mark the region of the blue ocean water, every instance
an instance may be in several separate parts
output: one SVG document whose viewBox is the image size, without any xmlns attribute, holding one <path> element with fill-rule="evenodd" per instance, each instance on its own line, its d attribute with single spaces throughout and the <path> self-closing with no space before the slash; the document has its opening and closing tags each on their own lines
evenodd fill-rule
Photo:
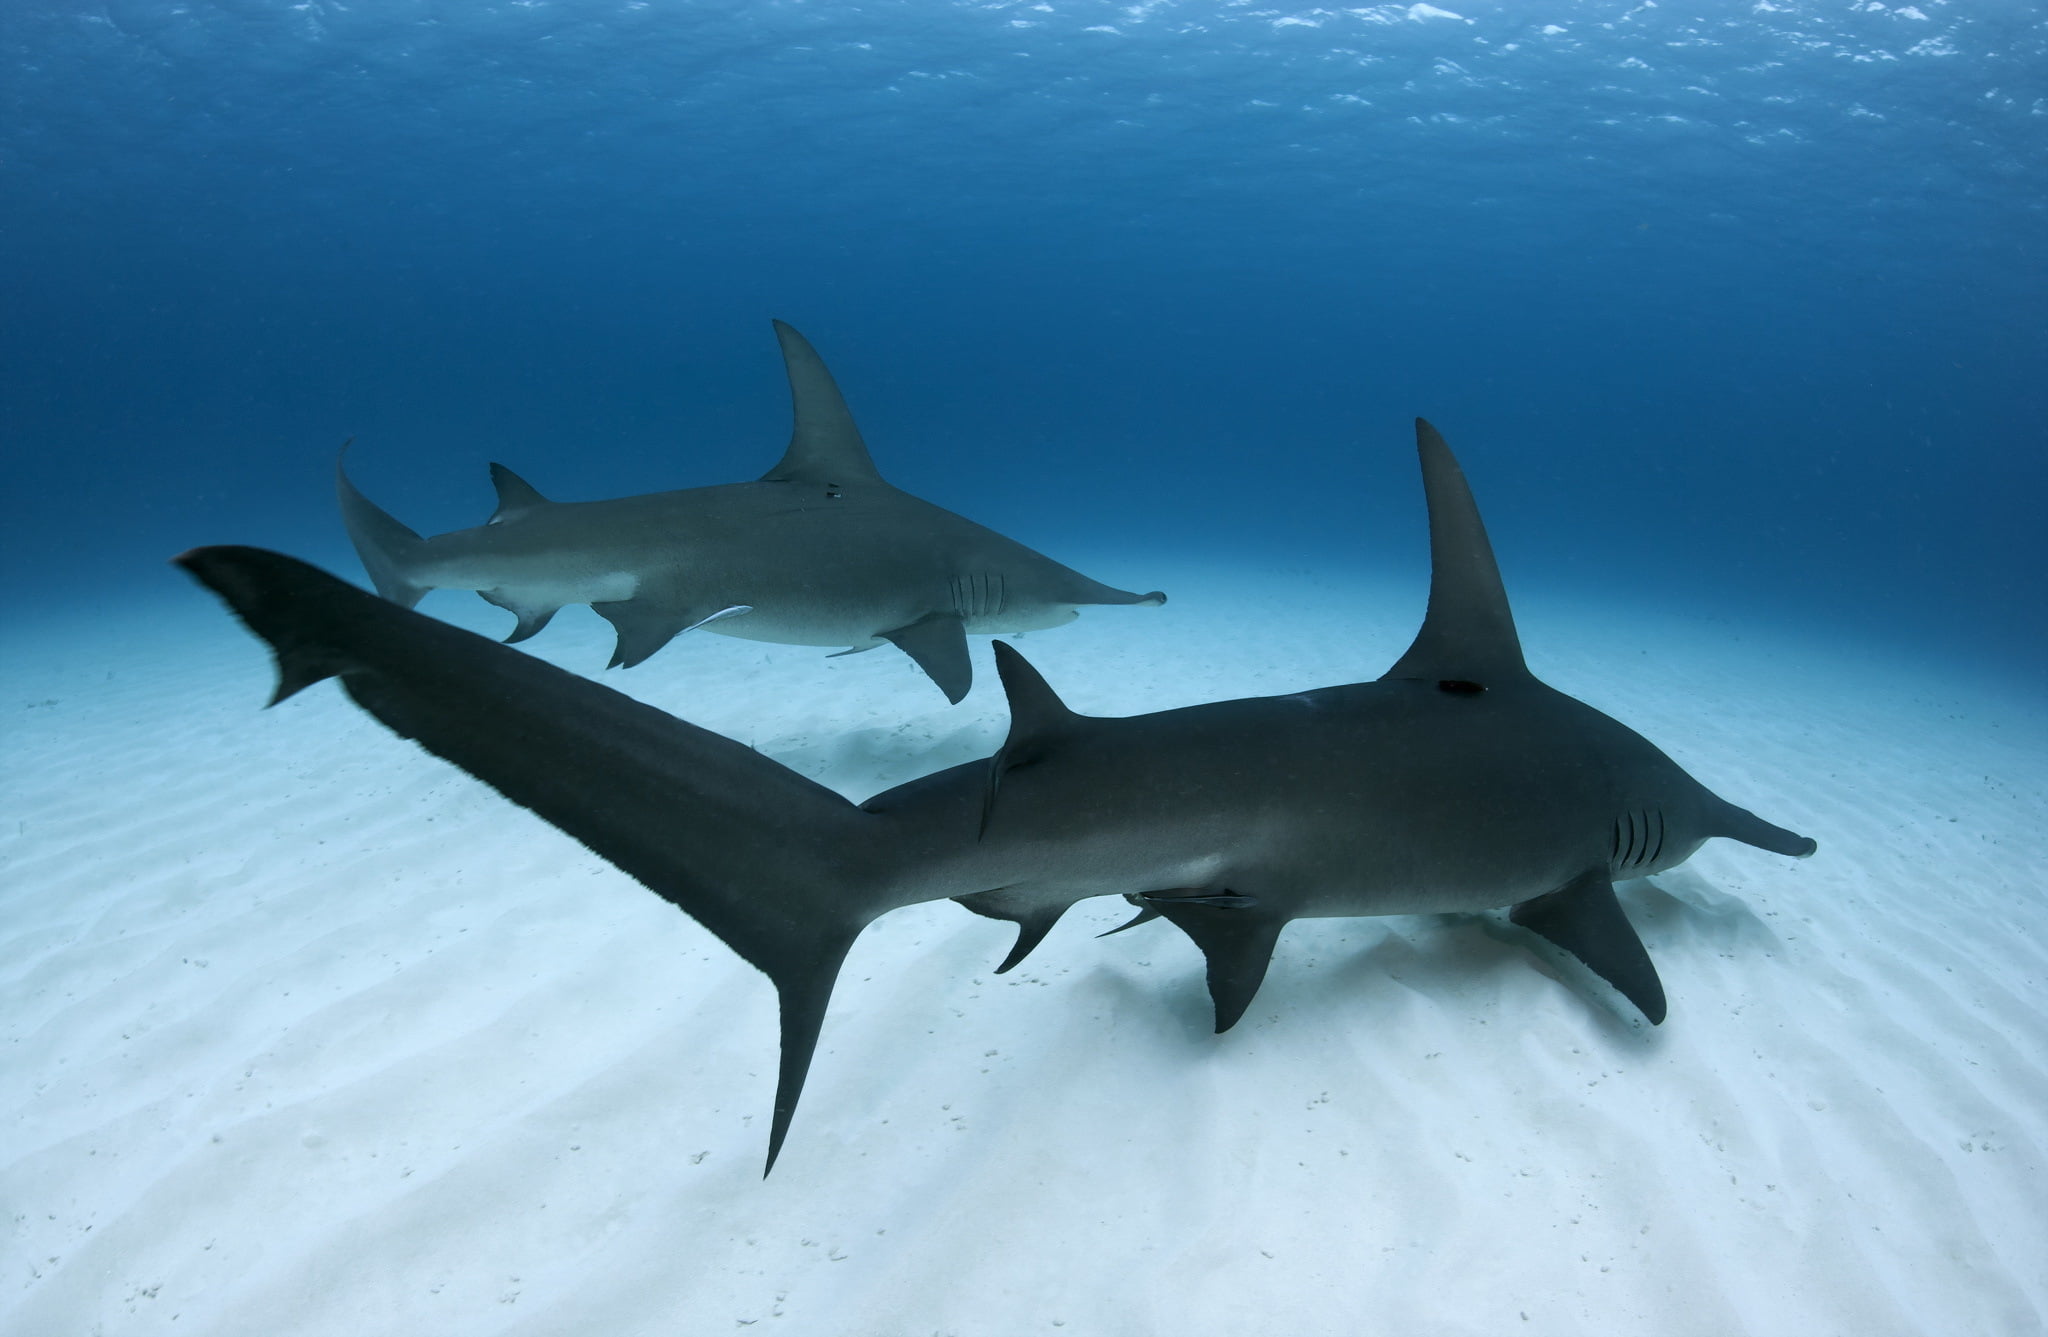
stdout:
<svg viewBox="0 0 2048 1337">
<path fill-rule="evenodd" d="M 18 631 L 49 607 L 126 591 L 193 599 L 163 559 L 197 542 L 263 542 L 354 571 L 331 508 L 331 453 L 353 435 L 364 486 L 424 532 L 474 523 L 489 509 L 484 463 L 503 459 L 555 496 L 593 497 L 754 477 L 780 451 L 787 413 L 768 317 L 796 323 L 830 361 L 891 480 L 1058 555 L 1184 553 L 1283 567 L 1421 567 L 1421 519 L 1407 437 L 1416 413 L 1444 428 L 1479 487 L 1512 581 L 1797 625 L 2026 677 L 2048 662 L 2044 609 L 2048 122 L 2048 20 L 2020 0 L 1497 1 L 1339 7 L 1202 0 L 109 0 L 10 0 L 0 11 L 0 409 L 9 505 L 0 539 Z"/>
</svg>

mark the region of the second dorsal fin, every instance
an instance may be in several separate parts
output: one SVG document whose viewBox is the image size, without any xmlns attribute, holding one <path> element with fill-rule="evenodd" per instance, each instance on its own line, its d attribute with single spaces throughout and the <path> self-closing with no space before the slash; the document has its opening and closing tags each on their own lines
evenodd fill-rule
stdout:
<svg viewBox="0 0 2048 1337">
<path fill-rule="evenodd" d="M 1490 682 L 1529 676 L 1514 621 L 1486 531 L 1464 475 L 1443 437 L 1425 419 L 1416 419 L 1416 435 L 1428 509 L 1432 566 L 1429 599 L 1424 621 L 1412 645 L 1382 679 L 1432 679 L 1461 691 L 1483 690 Z"/>
<path fill-rule="evenodd" d="M 530 484 L 504 465 L 494 462 L 489 467 L 498 502 L 497 508 L 487 522 L 493 524 L 500 523 L 521 514 L 552 503 Z"/>
<path fill-rule="evenodd" d="M 828 369 L 807 340 L 792 327 L 779 320 L 772 322 L 781 347 L 791 390 L 794 422 L 790 444 L 779 463 L 763 476 L 763 480 L 839 485 L 881 481 L 856 425 Z"/>
</svg>

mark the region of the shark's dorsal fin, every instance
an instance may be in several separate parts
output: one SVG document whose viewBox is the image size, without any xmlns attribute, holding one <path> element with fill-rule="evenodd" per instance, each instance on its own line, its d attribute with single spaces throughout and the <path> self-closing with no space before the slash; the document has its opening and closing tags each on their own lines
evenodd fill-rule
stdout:
<svg viewBox="0 0 2048 1337">
<path fill-rule="evenodd" d="M 773 323 L 782 351 L 792 396 L 794 425 L 791 441 L 781 461 L 763 477 L 763 481 L 803 482 L 824 485 L 882 481 L 830 371 L 806 339 L 790 325 L 776 319 Z"/>
<path fill-rule="evenodd" d="M 1023 655 L 1007 642 L 996 640 L 992 645 L 1011 716 L 1010 732 L 1002 748 L 990 758 L 987 788 L 984 797 L 981 831 L 985 834 L 1003 777 L 1012 771 L 1038 762 L 1061 737 L 1068 735 L 1084 717 L 1069 709 Z"/>
<path fill-rule="evenodd" d="M 486 523 L 497 524 L 523 513 L 552 503 L 530 484 L 503 464 L 492 462 L 489 467 L 498 502 L 497 508 Z"/>
<path fill-rule="evenodd" d="M 1481 691 L 1492 681 L 1529 676 L 1499 571 L 1480 515 L 1460 467 L 1441 435 L 1425 419 L 1416 419 L 1416 435 L 1429 515 L 1432 573 L 1425 620 L 1410 648 L 1381 680 L 1415 679 L 1439 681 L 1455 692 Z"/>
</svg>

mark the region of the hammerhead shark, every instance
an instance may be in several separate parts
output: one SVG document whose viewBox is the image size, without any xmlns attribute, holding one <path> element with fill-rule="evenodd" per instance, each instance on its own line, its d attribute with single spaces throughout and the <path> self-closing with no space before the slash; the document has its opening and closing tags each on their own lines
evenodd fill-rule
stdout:
<svg viewBox="0 0 2048 1337">
<path fill-rule="evenodd" d="M 761 480 L 589 502 L 553 502 L 501 463 L 490 465 L 499 505 L 484 525 L 424 539 L 362 495 L 337 459 L 337 491 L 346 529 L 378 593 L 409 609 L 435 588 L 470 589 L 517 617 L 507 643 L 533 637 L 565 604 L 586 603 L 615 625 L 616 643 L 609 667 L 636 667 L 681 632 L 698 628 L 748 640 L 847 648 L 846 655 L 894 643 L 957 704 L 972 685 L 966 633 L 1013 633 L 1053 627 L 1074 619 L 1079 605 L 1161 605 L 1163 592 L 1138 594 L 1106 586 L 993 531 L 895 488 L 882 479 L 835 382 L 814 348 L 792 326 L 775 321 L 793 401 L 794 431 L 784 456 Z"/>
<path fill-rule="evenodd" d="M 1377 681 L 1109 719 L 1073 713 L 1011 645 L 994 647 L 1012 718 L 1007 741 L 991 758 L 925 775 L 857 805 L 743 745 L 475 635 L 405 610 L 283 555 L 241 547 L 200 548 L 177 559 L 273 647 L 279 677 L 272 705 L 331 675 L 372 716 L 548 820 L 692 916 L 770 978 L 778 991 L 782 1052 L 767 1159 L 771 1170 L 789 1128 L 842 959 L 865 925 L 893 908 L 946 897 L 1021 926 L 1015 964 L 1072 902 L 1123 893 L 1187 933 L 1204 954 L 1218 1032 L 1235 1024 L 1261 984 L 1281 928 L 1293 919 L 1508 909 L 1509 919 L 1574 956 L 1657 1025 L 1667 1009 L 1657 972 L 1619 904 L 1612 883 L 1672 869 L 1717 835 L 1793 858 L 1811 855 L 1816 843 L 1718 798 L 1636 732 L 1539 681 L 1528 671 L 1489 541 L 1461 470 L 1438 432 L 1417 420 L 1433 565 L 1427 615 L 1408 651 Z"/>
</svg>

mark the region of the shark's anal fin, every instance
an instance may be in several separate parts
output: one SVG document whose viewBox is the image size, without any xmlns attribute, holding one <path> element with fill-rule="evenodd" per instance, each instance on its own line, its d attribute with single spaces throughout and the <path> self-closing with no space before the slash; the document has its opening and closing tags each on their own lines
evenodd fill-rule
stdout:
<svg viewBox="0 0 2048 1337">
<path fill-rule="evenodd" d="M 1073 902 L 1065 899 L 1049 900 L 1038 896 L 997 889 L 954 898 L 958 904 L 979 915 L 1016 924 L 1018 935 L 1009 953 L 995 971 L 996 975 L 1006 973 L 1022 962 L 1048 934 Z"/>
<path fill-rule="evenodd" d="M 1514 905 L 1509 914 L 1510 921 L 1535 933 L 1571 954 L 1635 1005 L 1653 1025 L 1663 1022 L 1667 1009 L 1663 987 L 1646 949 L 1622 910 L 1605 871 L 1586 873 L 1557 890 Z"/>
<path fill-rule="evenodd" d="M 508 644 L 524 641 L 541 631 L 559 610 L 560 605 L 522 603 L 508 594 L 497 590 L 478 590 L 478 595 L 488 602 L 513 613 L 518 620 L 514 630 L 503 639 Z"/>
<path fill-rule="evenodd" d="M 1262 983 L 1279 936 L 1288 921 L 1282 917 L 1251 908 L 1251 898 L 1240 898 L 1246 904 L 1232 904 L 1223 893 L 1176 897 L 1169 893 L 1154 893 L 1144 899 L 1191 938 L 1206 957 L 1207 981 L 1215 1012 L 1215 1031 L 1222 1034 L 1238 1022 Z"/>
<path fill-rule="evenodd" d="M 497 524 L 552 503 L 530 484 L 504 465 L 494 462 L 489 467 L 498 502 L 497 508 L 486 523 Z"/>
<path fill-rule="evenodd" d="M 895 644 L 913 659 L 944 693 L 950 703 L 956 704 L 965 697 L 972 684 L 972 667 L 965 636 L 964 623 L 956 613 L 932 612 L 905 626 L 878 633 L 881 637 Z"/>
</svg>

